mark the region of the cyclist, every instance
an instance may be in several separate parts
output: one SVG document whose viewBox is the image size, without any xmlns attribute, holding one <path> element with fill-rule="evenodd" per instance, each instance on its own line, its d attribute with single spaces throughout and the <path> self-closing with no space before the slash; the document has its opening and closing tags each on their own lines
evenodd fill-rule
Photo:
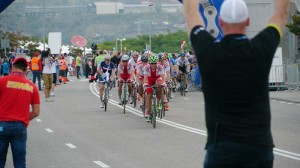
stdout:
<svg viewBox="0 0 300 168">
<path fill-rule="evenodd" d="M 143 94 L 144 75 L 144 68 L 147 64 L 148 66 L 148 56 L 144 54 L 141 58 L 140 62 L 139 60 L 136 70 L 137 68 L 136 78 L 138 81 L 139 86 L 138 91 L 139 94 L 138 101 L 140 96 L 142 99 L 144 95 Z M 142 104 L 144 103 L 143 101 Z"/>
<path fill-rule="evenodd" d="M 180 79 L 180 75 L 183 74 L 184 74 L 184 83 L 186 87 L 186 90 L 184 91 L 188 92 L 187 85 L 187 75 L 189 72 L 190 68 L 190 64 L 187 58 L 186 59 L 186 54 L 183 52 L 182 52 L 179 54 L 179 58 L 177 58 L 176 65 L 177 65 L 176 70 L 177 74 L 178 72 L 177 79 Z"/>
<path fill-rule="evenodd" d="M 169 60 L 171 69 L 170 72 L 171 76 L 171 80 L 173 84 L 173 89 L 172 87 L 173 92 L 175 92 L 176 82 L 176 78 L 177 74 L 176 69 L 177 66 L 176 63 L 177 65 L 176 61 L 177 59 L 176 54 L 172 53 L 174 54 L 169 54 Z"/>
<path fill-rule="evenodd" d="M 105 73 L 108 72 L 109 74 L 110 81 L 113 81 L 115 78 L 115 71 L 116 69 L 114 63 L 111 62 L 111 57 L 110 55 L 106 55 L 105 58 L 105 60 L 99 63 L 97 70 L 100 75 L 99 76 L 99 92 L 101 103 L 101 108 L 104 108 L 103 100 L 103 96 L 104 86 L 103 82 L 107 80 L 106 77 Z"/>
<path fill-rule="evenodd" d="M 165 81 L 162 81 L 166 83 L 169 82 L 170 78 L 170 65 L 164 53 L 160 53 L 158 54 L 159 62 L 158 61 L 159 65 L 163 66 L 164 71 Z M 167 99 L 165 99 L 165 102 L 164 102 L 166 106 L 165 105 L 165 109 L 166 111 L 170 110 L 170 108 L 168 104 Z M 166 89 L 166 92 L 164 96 L 167 96 L 168 95 L 168 91 Z"/>
<path fill-rule="evenodd" d="M 123 55 L 121 59 L 121 61 L 119 65 L 118 66 L 118 77 L 119 81 L 120 81 L 118 90 L 119 100 L 119 105 L 122 105 L 122 99 L 121 99 L 123 83 L 125 81 L 127 81 L 128 90 L 129 96 L 128 94 L 128 99 L 130 103 L 131 104 L 132 104 L 132 100 L 130 98 L 132 91 L 132 83 L 134 75 L 134 72 L 133 65 L 129 63 L 129 59 L 130 59 L 128 55 Z"/>
<path fill-rule="evenodd" d="M 144 88 L 154 86 L 165 86 L 165 83 L 162 81 L 165 81 L 164 71 L 162 66 L 158 64 L 158 56 L 153 54 L 149 57 L 149 64 L 147 64 L 144 68 L 144 85 L 143 83 Z M 145 115 L 148 123 L 150 120 L 151 102 L 153 91 L 153 89 L 151 88 L 147 88 L 146 91 L 147 95 L 146 102 L 146 111 Z M 162 95 L 162 88 L 160 87 L 157 88 L 157 93 L 156 93 L 158 101 L 161 99 Z"/>
</svg>

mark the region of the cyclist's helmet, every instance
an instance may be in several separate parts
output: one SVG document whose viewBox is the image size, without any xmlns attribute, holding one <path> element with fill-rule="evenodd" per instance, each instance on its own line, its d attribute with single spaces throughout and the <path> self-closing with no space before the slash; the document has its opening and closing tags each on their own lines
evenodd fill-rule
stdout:
<svg viewBox="0 0 300 168">
<path fill-rule="evenodd" d="M 139 57 L 139 53 L 138 52 L 134 52 L 132 55 L 133 58 L 138 58 Z"/>
<path fill-rule="evenodd" d="M 147 50 L 148 49 L 143 49 L 141 53 L 143 55 Z"/>
<path fill-rule="evenodd" d="M 180 57 L 184 57 L 185 55 L 184 51 L 183 53 L 182 51 L 179 55 Z"/>
<path fill-rule="evenodd" d="M 150 51 L 146 51 L 143 55 L 150 56 L 151 54 L 151 52 Z"/>
<path fill-rule="evenodd" d="M 159 59 L 158 56 L 153 54 L 154 55 L 150 55 L 149 58 L 149 63 L 157 63 Z"/>
<path fill-rule="evenodd" d="M 129 56 L 125 54 L 126 55 L 123 55 L 121 59 L 123 60 L 121 61 L 127 61 L 131 58 Z"/>
<path fill-rule="evenodd" d="M 105 56 L 105 60 L 110 60 L 111 58 L 112 57 L 108 54 L 106 55 Z"/>
<path fill-rule="evenodd" d="M 149 62 L 148 61 L 148 56 L 144 55 L 141 57 L 141 61 L 145 63 Z"/>
<path fill-rule="evenodd" d="M 163 60 L 164 57 L 162 53 L 160 53 L 157 55 L 159 60 Z"/>
<path fill-rule="evenodd" d="M 130 51 L 126 53 L 128 56 L 131 56 L 132 53 Z"/>
<path fill-rule="evenodd" d="M 168 58 L 171 59 L 173 58 L 172 54 L 168 54 Z"/>
</svg>

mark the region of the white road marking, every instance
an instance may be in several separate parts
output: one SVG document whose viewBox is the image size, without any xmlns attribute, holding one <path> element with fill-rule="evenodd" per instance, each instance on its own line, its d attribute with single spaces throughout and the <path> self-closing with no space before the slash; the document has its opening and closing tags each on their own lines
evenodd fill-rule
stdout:
<svg viewBox="0 0 300 168">
<path fill-rule="evenodd" d="M 157 122 L 165 124 L 170 126 L 176 128 L 190 132 L 200 135 L 207 136 L 207 132 L 206 131 L 191 127 L 187 126 L 177 123 L 163 119 L 161 120 L 158 119 Z M 279 149 L 275 148 L 274 149 L 274 154 L 275 154 L 292 159 L 300 161 L 300 154 L 295 153 Z M 139 116 L 143 116 L 142 112 L 136 109 L 129 106 L 126 106 L 127 111 L 137 115 Z M 99 98 L 99 96 L 98 89 L 94 87 L 96 86 L 92 84 L 90 84 L 90 89 L 91 91 L 95 96 Z M 118 107 L 123 109 L 123 106 L 118 105 L 118 102 L 114 100 L 110 99 L 109 102 L 109 103 L 114 105 Z M 202 103 L 204 104 L 203 101 Z"/>
<path fill-rule="evenodd" d="M 100 161 L 93 161 L 94 163 L 102 167 L 103 168 L 110 168 L 110 166 L 109 166 L 104 163 Z"/>
<path fill-rule="evenodd" d="M 65 146 L 66 144 L 69 148 L 73 149 L 77 148 L 77 147 L 70 143 L 66 143 Z"/>
<path fill-rule="evenodd" d="M 46 128 L 45 130 L 50 133 L 51 133 L 55 132 L 49 128 Z"/>
<path fill-rule="evenodd" d="M 287 104 L 292 105 L 295 103 L 289 103 L 291 102 L 287 103 Z"/>
<path fill-rule="evenodd" d="M 37 122 L 42 122 L 42 120 L 40 119 L 36 119 Z"/>
<path fill-rule="evenodd" d="M 182 99 L 189 100 L 191 99 L 185 98 Z"/>
</svg>

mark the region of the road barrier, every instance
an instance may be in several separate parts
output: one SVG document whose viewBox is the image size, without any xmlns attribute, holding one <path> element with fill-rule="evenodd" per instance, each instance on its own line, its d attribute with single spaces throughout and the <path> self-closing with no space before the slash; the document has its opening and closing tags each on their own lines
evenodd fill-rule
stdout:
<svg viewBox="0 0 300 168">
<path fill-rule="evenodd" d="M 287 71 L 287 86 L 289 90 L 299 90 L 300 88 L 300 82 L 299 77 L 300 79 L 299 70 L 299 65 L 297 64 L 291 64 L 286 66 L 287 70 L 286 73 Z"/>
</svg>

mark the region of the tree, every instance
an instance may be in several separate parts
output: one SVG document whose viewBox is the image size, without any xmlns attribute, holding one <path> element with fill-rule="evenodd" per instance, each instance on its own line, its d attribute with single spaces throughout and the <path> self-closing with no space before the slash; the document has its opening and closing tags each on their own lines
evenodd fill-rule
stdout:
<svg viewBox="0 0 300 168">
<path fill-rule="evenodd" d="M 296 36 L 300 36 L 300 15 L 294 15 L 290 18 L 292 18 L 292 22 L 286 25 L 289 29 L 291 33 L 295 34 Z"/>
<path fill-rule="evenodd" d="M 182 31 L 180 31 L 173 33 L 163 34 L 153 35 L 152 38 L 152 51 L 156 53 L 163 52 L 175 53 L 179 53 L 181 49 L 180 48 L 180 47 L 182 40 L 189 41 L 189 39 L 186 32 Z M 142 51 L 149 42 L 149 36 L 147 35 L 143 35 L 135 38 L 128 39 L 125 41 L 123 41 L 123 47 L 125 47 L 129 50 L 131 50 Z M 115 45 L 115 41 L 108 41 L 98 45 L 98 49 L 105 50 L 112 50 Z M 187 42 L 186 46 L 186 50 L 191 50 L 191 46 Z"/>
</svg>

